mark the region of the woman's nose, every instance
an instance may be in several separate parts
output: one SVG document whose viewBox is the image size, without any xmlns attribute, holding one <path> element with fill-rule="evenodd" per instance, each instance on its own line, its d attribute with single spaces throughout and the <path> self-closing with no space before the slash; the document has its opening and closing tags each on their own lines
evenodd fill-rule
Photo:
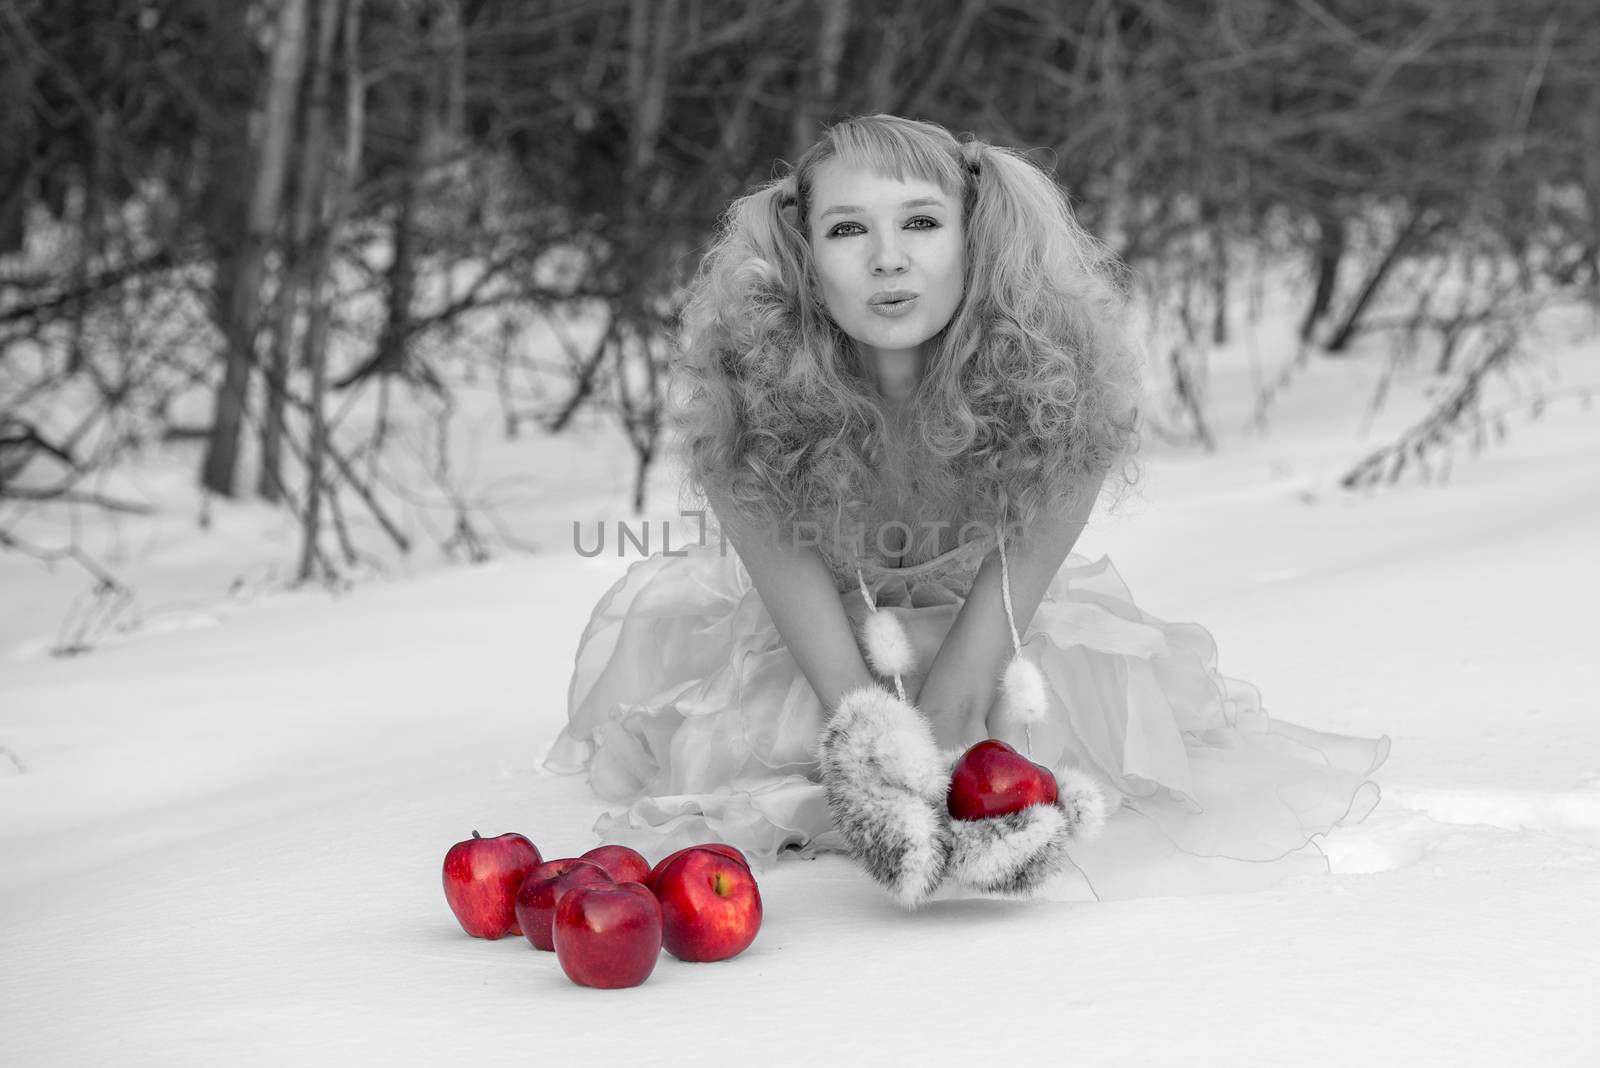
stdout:
<svg viewBox="0 0 1600 1068">
<path fill-rule="evenodd" d="M 891 275 L 902 273 L 907 269 L 908 263 L 904 249 L 891 237 L 879 239 L 874 246 L 871 264 L 872 272 L 876 275 Z"/>
</svg>

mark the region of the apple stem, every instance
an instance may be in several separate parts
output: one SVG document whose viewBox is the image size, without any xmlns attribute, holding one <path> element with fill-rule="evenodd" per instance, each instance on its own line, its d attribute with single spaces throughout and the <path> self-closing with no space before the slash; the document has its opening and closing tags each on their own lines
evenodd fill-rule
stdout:
<svg viewBox="0 0 1600 1068">
<path fill-rule="evenodd" d="M 1029 756 L 1032 757 L 1032 748 L 1031 723 L 1029 724 L 1025 724 L 1025 738 Z"/>
<path fill-rule="evenodd" d="M 477 830 L 472 830 L 472 837 L 475 839 L 479 839 L 482 837 Z"/>
</svg>

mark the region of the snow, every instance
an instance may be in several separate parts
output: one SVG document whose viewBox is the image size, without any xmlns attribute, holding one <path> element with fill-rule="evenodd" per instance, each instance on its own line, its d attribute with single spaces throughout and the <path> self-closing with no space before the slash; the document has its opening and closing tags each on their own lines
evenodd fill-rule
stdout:
<svg viewBox="0 0 1600 1068">
<path fill-rule="evenodd" d="M 83 575 L 0 555 L 0 1009 L 6 1063 L 544 1062 L 953 1063 L 1016 1053 L 1054 1064 L 1596 1064 L 1600 1057 L 1593 993 L 1600 985 L 1600 675 L 1592 649 L 1600 581 L 1600 414 L 1560 403 L 1473 458 L 1458 455 L 1449 481 L 1343 492 L 1336 477 L 1422 411 L 1422 382 L 1404 373 L 1364 438 L 1360 414 L 1383 369 L 1376 355 L 1311 361 L 1273 402 L 1264 432 L 1252 423 L 1255 346 L 1240 344 L 1212 367 L 1210 404 L 1223 444 L 1214 456 L 1151 444 L 1139 491 L 1091 524 L 1077 551 L 1110 555 L 1144 608 L 1164 618 L 1201 621 L 1218 640 L 1224 673 L 1256 683 L 1274 715 L 1320 729 L 1393 738 L 1377 811 L 1324 841 L 1333 874 L 1289 880 L 1261 891 L 1120 901 L 950 899 L 903 914 L 841 856 L 783 863 L 759 874 L 767 920 L 753 948 L 731 962 L 689 966 L 665 956 L 642 988 L 607 993 L 577 987 L 523 940 L 477 941 L 460 932 L 439 890 L 444 851 L 473 830 L 526 832 L 549 857 L 581 853 L 604 806 L 579 778 L 546 774 L 539 763 L 561 723 L 575 640 L 595 600 L 629 561 L 572 552 L 571 519 L 624 518 L 626 449 L 597 428 L 481 454 L 485 477 L 535 464 L 544 480 L 518 515 L 543 548 L 474 567 L 415 566 L 338 592 L 284 589 L 295 542 L 286 523 L 264 507 L 217 505 L 209 532 L 178 508 L 118 522 L 119 570 L 140 593 L 137 622 L 77 658 L 48 656 Z M 1518 376 L 1596 382 L 1592 342 L 1574 327 Z M 190 458 L 165 455 L 125 475 L 147 487 L 179 487 Z M 670 492 L 656 493 L 658 517 L 674 513 Z"/>
</svg>

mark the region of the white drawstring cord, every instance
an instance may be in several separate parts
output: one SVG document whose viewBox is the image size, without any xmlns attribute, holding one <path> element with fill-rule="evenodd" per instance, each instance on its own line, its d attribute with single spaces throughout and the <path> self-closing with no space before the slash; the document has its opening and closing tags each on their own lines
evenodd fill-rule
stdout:
<svg viewBox="0 0 1600 1068">
<path fill-rule="evenodd" d="M 996 540 L 1001 562 L 1002 599 L 1013 655 L 1002 676 L 1001 691 L 1006 714 L 1024 724 L 1027 749 L 1032 752 L 1031 724 L 1043 718 L 1047 712 L 1048 698 L 1044 681 L 1038 667 L 1025 658 L 1016 621 L 1003 531 L 997 528 Z M 860 634 L 871 667 L 879 677 L 892 677 L 897 695 L 905 701 L 906 691 L 902 676 L 914 670 L 914 651 L 899 619 L 878 606 L 859 563 L 855 568 L 859 587 L 869 613 L 860 626 Z"/>
<path fill-rule="evenodd" d="M 1003 603 L 1014 654 L 1021 654 L 1021 643 L 1015 620 L 1011 595 L 1008 562 L 1005 551 L 1003 529 L 1003 525 L 996 528 L 996 539 L 1001 563 Z"/>
<path fill-rule="evenodd" d="M 1046 695 L 1044 681 L 1038 667 L 1024 657 L 1012 599 L 1008 559 L 1005 549 L 1003 522 L 996 527 L 996 538 L 1002 573 L 1002 600 L 1013 648 L 1013 657 L 1002 675 L 1002 691 L 1006 712 L 1023 723 L 1027 751 L 1032 755 L 1031 724 L 1046 716 L 1048 699 Z"/>
<path fill-rule="evenodd" d="M 880 671 L 887 669 L 892 676 L 897 694 L 901 700 L 906 700 L 906 692 L 899 669 L 904 652 L 910 649 L 898 620 L 884 613 L 880 618 L 880 611 L 865 581 L 861 568 L 857 566 L 856 571 L 859 585 L 870 614 L 863 626 L 864 638 L 868 647 L 869 658 Z M 902 655 L 897 656 L 886 648 L 886 644 L 894 644 L 893 639 L 897 633 Z M 878 619 L 878 626 L 887 630 L 887 634 L 871 625 L 874 619 Z"/>
</svg>

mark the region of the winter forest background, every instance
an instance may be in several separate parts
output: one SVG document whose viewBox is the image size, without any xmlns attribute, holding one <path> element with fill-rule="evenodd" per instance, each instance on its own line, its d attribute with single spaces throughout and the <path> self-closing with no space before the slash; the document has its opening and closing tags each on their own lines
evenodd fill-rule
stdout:
<svg viewBox="0 0 1600 1068">
<path fill-rule="evenodd" d="M 478 561 L 519 544 L 493 493 L 467 485 L 449 443 L 466 394 L 493 394 L 505 439 L 524 438 L 527 471 L 542 464 L 534 430 L 560 435 L 582 415 L 601 417 L 631 452 L 636 506 L 664 449 L 662 411 L 679 288 L 727 200 L 795 158 L 830 117 L 879 111 L 913 114 L 1036 152 L 1071 193 L 1085 223 L 1129 264 L 1151 343 L 1149 435 L 1199 451 L 1220 447 L 1207 402 L 1207 354 L 1260 311 L 1263 282 L 1294 279 L 1294 369 L 1308 361 L 1371 359 L 1427 368 L 1439 400 L 1423 423 L 1349 461 L 1350 487 L 1424 471 L 1448 441 L 1482 442 L 1493 421 L 1477 402 L 1480 381 L 1525 357 L 1525 328 L 1545 306 L 1600 299 L 1600 10 L 1587 0 L 1403 0 L 1383 3 L 1174 0 L 721 3 L 710 0 L 326 0 L 215 4 L 189 0 L 10 1 L 0 16 L 0 547 L 46 560 L 73 559 L 100 593 L 95 626 L 112 626 L 136 592 L 62 515 L 87 509 L 137 514 L 155 502 L 105 488 L 106 472 L 152 450 L 193 457 L 193 507 L 204 523 L 209 498 L 262 499 L 298 518 L 297 578 L 330 582 L 412 552 Z M 1283 383 L 1262 377 L 1255 402 L 1264 422 Z M 62 635 L 64 648 L 93 644 L 93 627 Z M 1525 399 L 1530 408 L 1564 398 L 1558 389 Z"/>
<path fill-rule="evenodd" d="M 1600 1037 L 1589 1002 L 1600 979 L 1600 739 L 1593 598 L 1600 585 L 1600 3 L 1563 0 L 0 0 L 0 961 L 0 1024 L 17 1064 L 522 1060 L 606 1061 L 625 1046 L 666 1064 L 737 1052 L 761 1063 L 948 1063 L 1026 1049 L 1040 1063 L 1597 1064 Z M 752 950 L 719 966 L 660 965 L 646 986 L 596 1000 L 522 943 L 468 940 L 447 913 L 437 881 L 444 850 L 473 830 L 528 832 L 550 858 L 588 850 L 602 801 L 539 763 L 560 725 L 576 640 L 596 600 L 628 564 L 617 524 L 677 518 L 678 476 L 665 421 L 673 327 L 683 287 L 729 198 L 778 173 L 833 118 L 882 110 L 925 118 L 1030 152 L 1056 173 L 1086 225 L 1127 263 L 1133 320 L 1147 353 L 1142 482 L 1124 508 L 1095 514 L 1078 551 L 1109 554 L 1149 612 L 1210 627 L 1226 674 L 1258 683 L 1272 714 L 1322 730 L 1394 740 L 1373 816 L 1322 841 L 1329 874 L 1264 889 L 1116 902 L 955 900 L 902 916 L 841 856 L 761 873 L 767 920 Z M 574 554 L 575 524 L 613 538 L 596 559 Z"/>
</svg>

